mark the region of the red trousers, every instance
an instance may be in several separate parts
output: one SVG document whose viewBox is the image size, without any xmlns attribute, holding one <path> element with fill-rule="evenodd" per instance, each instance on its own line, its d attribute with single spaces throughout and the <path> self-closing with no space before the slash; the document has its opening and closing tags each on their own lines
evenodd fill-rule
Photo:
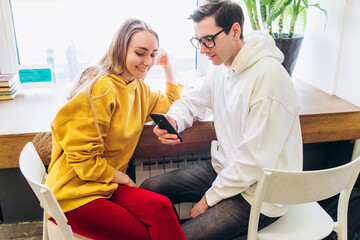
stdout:
<svg viewBox="0 0 360 240">
<path fill-rule="evenodd" d="M 72 211 L 65 213 L 69 224 L 74 232 L 89 238 L 96 239 L 106 239 L 114 240 L 118 239 L 129 240 L 144 240 L 148 239 L 157 240 L 164 240 L 168 239 L 175 240 L 186 240 L 185 236 L 178 222 L 176 215 L 173 210 L 172 205 L 168 198 L 162 195 L 138 188 L 126 186 L 119 186 L 110 199 L 98 199 L 91 202 Z"/>
</svg>

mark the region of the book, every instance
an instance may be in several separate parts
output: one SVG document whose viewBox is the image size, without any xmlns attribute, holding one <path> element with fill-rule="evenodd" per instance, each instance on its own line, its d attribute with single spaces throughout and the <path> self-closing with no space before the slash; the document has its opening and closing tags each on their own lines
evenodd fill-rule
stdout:
<svg viewBox="0 0 360 240">
<path fill-rule="evenodd" d="M 17 95 L 19 91 L 19 89 L 17 89 L 14 93 L 10 94 L 0 94 L 0 100 L 10 100 L 14 99 Z"/>
<path fill-rule="evenodd" d="M 13 73 L 15 74 L 0 74 L 0 100 L 10 100 L 15 98 L 19 91 L 20 85 L 18 74 Z"/>
<path fill-rule="evenodd" d="M 18 74 L 12 73 L 14 74 L 0 74 L 0 87 L 10 87 L 12 85 L 17 81 L 19 81 L 18 78 Z"/>
<path fill-rule="evenodd" d="M 0 86 L 0 93 L 9 93 L 13 92 L 19 88 L 20 84 L 20 82 L 19 81 L 15 81 L 9 86 Z"/>
</svg>

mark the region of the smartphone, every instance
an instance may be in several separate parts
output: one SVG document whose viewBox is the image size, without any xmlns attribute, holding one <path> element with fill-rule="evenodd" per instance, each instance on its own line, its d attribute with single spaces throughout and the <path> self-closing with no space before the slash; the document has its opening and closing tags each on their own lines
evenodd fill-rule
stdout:
<svg viewBox="0 0 360 240">
<path fill-rule="evenodd" d="M 159 127 L 159 128 L 164 129 L 168 131 L 168 133 L 175 134 L 177 135 L 180 140 L 180 142 L 183 142 L 183 140 L 179 133 L 178 133 L 167 119 L 163 114 L 159 114 L 154 113 L 150 114 L 150 116 L 153 120 Z"/>
</svg>

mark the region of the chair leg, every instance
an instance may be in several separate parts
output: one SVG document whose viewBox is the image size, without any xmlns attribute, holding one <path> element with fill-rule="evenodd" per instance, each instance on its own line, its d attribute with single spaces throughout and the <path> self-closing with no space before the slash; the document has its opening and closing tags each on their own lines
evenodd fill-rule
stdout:
<svg viewBox="0 0 360 240">
<path fill-rule="evenodd" d="M 49 240 L 47 225 L 47 216 L 45 211 L 44 210 L 43 217 L 43 232 L 42 239 L 45 240 Z"/>
</svg>

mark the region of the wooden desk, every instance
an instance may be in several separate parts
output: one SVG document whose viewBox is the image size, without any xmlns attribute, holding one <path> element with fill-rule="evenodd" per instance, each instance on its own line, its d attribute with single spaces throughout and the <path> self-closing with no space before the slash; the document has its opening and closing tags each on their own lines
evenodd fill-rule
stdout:
<svg viewBox="0 0 360 240">
<path fill-rule="evenodd" d="M 38 132 L 50 132 L 50 124 L 58 109 L 65 103 L 64 98 L 69 86 L 60 86 L 56 88 L 53 86 L 49 85 L 42 89 L 24 89 L 14 100 L 8 101 L 0 101 L 0 168 L 13 168 L 18 167 L 18 161 L 19 153 L 27 142 L 32 140 Z M 301 81 L 296 80 L 295 84 L 301 107 L 300 114 L 300 118 L 303 140 L 304 143 L 324 142 L 345 140 L 360 139 L 360 108 L 343 100 L 336 96 L 332 96 Z M 152 132 L 153 125 L 146 125 L 140 139 L 136 150 L 134 154 L 134 158 L 142 158 L 180 154 L 185 154 L 195 152 L 209 150 L 211 140 L 216 139 L 216 137 L 212 121 L 196 122 L 193 127 L 184 131 L 182 135 L 185 140 L 183 144 L 176 146 L 166 146 L 161 144 Z M 50 160 L 50 152 L 39 152 L 46 165 Z"/>
<path fill-rule="evenodd" d="M 297 94 L 300 104 L 300 120 L 302 132 L 303 143 L 327 142 L 336 141 L 358 139 L 360 138 L 360 108 L 336 96 L 328 94 L 300 80 L 294 81 L 297 92 Z"/>
</svg>

